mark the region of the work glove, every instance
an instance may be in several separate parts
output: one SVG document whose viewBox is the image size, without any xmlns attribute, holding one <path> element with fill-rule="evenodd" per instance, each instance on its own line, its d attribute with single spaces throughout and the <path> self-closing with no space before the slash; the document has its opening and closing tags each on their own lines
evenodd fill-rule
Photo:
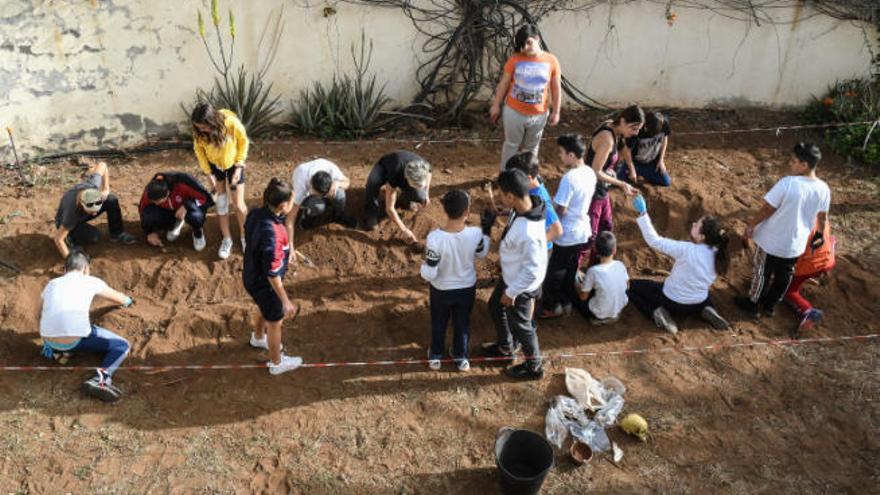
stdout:
<svg viewBox="0 0 880 495">
<path fill-rule="evenodd" d="M 122 307 L 126 308 L 130 307 L 134 304 L 134 300 L 130 296 L 126 296 L 126 298 L 122 305 Z"/>
<path fill-rule="evenodd" d="M 646 213 L 647 207 L 644 197 L 640 194 L 633 199 L 632 204 L 633 207 L 640 215 Z"/>
<path fill-rule="evenodd" d="M 482 211 L 480 222 L 482 231 L 484 235 L 491 236 L 491 229 L 495 222 L 497 216 L 496 213 L 489 208 L 487 208 Z"/>
</svg>

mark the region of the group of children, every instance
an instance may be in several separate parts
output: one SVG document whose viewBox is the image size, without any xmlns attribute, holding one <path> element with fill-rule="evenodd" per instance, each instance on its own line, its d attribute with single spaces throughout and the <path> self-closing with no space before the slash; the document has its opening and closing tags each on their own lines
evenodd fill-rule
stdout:
<svg viewBox="0 0 880 495">
<path fill-rule="evenodd" d="M 452 320 L 454 335 L 449 355 L 461 372 L 469 369 L 469 322 L 476 295 L 476 260 L 487 257 L 497 216 L 507 216 L 498 247 L 501 277 L 488 302 L 497 337 L 481 346 L 483 354 L 511 364 L 521 351 L 524 362 L 505 370 L 515 379 L 540 379 L 543 375 L 536 319 L 561 317 L 575 309 L 594 325 L 614 323 L 629 300 L 658 326 L 674 334 L 679 330 L 674 318 L 696 313 L 718 330 L 730 327 L 711 302 L 708 291 L 717 277 L 729 268 L 728 231 L 715 217 L 704 216 L 692 224 L 688 242 L 659 237 L 648 216 L 646 202 L 634 186 L 643 180 L 664 187 L 671 183 L 665 159 L 671 127 L 663 115 L 632 105 L 598 127 L 588 141 L 576 133 L 557 137 L 559 160 L 567 169 L 552 199 L 539 173 L 538 150 L 545 123 L 556 125 L 560 114 L 560 67 L 554 56 L 542 51 L 537 31 L 528 25 L 516 33 L 517 52 L 506 64 L 489 116 L 494 123 L 503 112 L 505 140 L 498 183 L 500 203 L 482 211 L 479 228 L 466 225 L 472 203 L 467 191 L 452 188 L 440 200 L 448 220 L 428 236 L 420 274 L 430 285 L 432 336 L 427 355 L 430 369 L 441 369 L 447 327 Z M 245 171 L 249 141 L 244 127 L 233 112 L 201 104 L 192 111 L 194 154 L 211 190 L 186 172 L 167 172 L 154 175 L 146 186 L 138 206 L 142 231 L 151 246 L 177 241 L 185 224 L 190 226 L 195 251 L 206 248 L 205 219 L 210 208 L 217 210 L 221 235 L 218 257 L 228 259 L 234 246 L 228 215 L 235 208 L 244 260 L 242 283 L 260 311 L 249 345 L 269 351 L 268 371 L 276 375 L 300 367 L 303 359 L 282 353 L 281 329 L 284 319 L 299 313 L 281 283 L 291 261 L 296 262 L 295 230 L 312 228 L 327 220 L 352 228 L 359 223 L 346 209 L 346 192 L 351 182 L 336 164 L 321 158 L 296 166 L 289 182 L 273 178 L 263 192 L 263 205 L 248 212 L 245 200 Z M 83 385 L 86 392 L 108 402 L 120 398 L 111 376 L 131 349 L 126 340 L 89 322 L 89 306 L 96 295 L 127 308 L 135 301 L 90 274 L 88 256 L 79 248 L 98 241 L 101 233 L 88 223 L 106 212 L 111 241 L 132 244 L 137 239 L 125 231 L 118 199 L 112 194 L 107 164 L 99 163 L 89 168 L 85 181 L 65 192 L 57 210 L 53 240 L 65 263 L 65 275 L 49 282 L 43 293 L 40 329 L 46 356 L 63 361 L 72 352 L 97 352 L 105 355 L 96 376 Z M 792 176 L 781 179 L 768 194 L 746 232 L 756 243 L 754 276 L 749 296 L 736 302 L 753 316 L 773 315 L 776 303 L 784 298 L 798 309 L 803 329 L 817 323 L 823 315 L 798 293 L 805 281 L 830 271 L 834 263 L 834 244 L 827 219 L 831 191 L 814 173 L 821 156 L 817 146 L 798 144 L 791 159 Z M 411 244 L 419 240 L 397 214 L 397 207 L 417 209 L 430 204 L 431 165 L 410 151 L 396 151 L 381 157 L 369 172 L 360 226 L 367 231 L 376 228 L 382 209 Z M 610 191 L 616 186 L 630 197 L 646 244 L 675 259 L 666 281 L 630 280 L 625 265 L 614 259 L 617 251 Z"/>
</svg>

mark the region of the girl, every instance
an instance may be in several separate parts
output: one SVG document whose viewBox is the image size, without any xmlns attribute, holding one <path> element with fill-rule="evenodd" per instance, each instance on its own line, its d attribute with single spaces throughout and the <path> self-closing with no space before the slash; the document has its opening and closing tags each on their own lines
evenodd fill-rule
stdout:
<svg viewBox="0 0 880 495">
<path fill-rule="evenodd" d="M 295 369 L 302 364 L 302 358 L 281 354 L 281 326 L 285 316 L 296 317 L 299 307 L 291 302 L 281 281 L 286 273 L 291 250 L 284 218 L 293 207 L 293 195 L 291 185 L 272 177 L 263 195 L 264 205 L 248 213 L 244 228 L 247 242 L 244 255 L 243 282 L 247 291 L 259 308 L 259 314 L 256 324 L 256 332 L 251 334 L 250 346 L 269 350 L 270 360 L 267 364 L 271 374 L 276 375 Z"/>
<path fill-rule="evenodd" d="M 233 112 L 225 109 L 217 110 L 207 103 L 201 103 L 193 109 L 191 117 L 193 126 L 194 150 L 201 169 L 210 179 L 212 190 L 216 192 L 216 208 L 223 237 L 218 253 L 219 259 L 226 259 L 231 253 L 233 244 L 231 236 L 228 217 L 230 201 L 228 195 L 232 195 L 232 203 L 237 213 L 243 250 L 245 246 L 245 237 L 243 226 L 247 212 L 245 201 L 245 165 L 249 144 L 245 128 Z"/>
<path fill-rule="evenodd" d="M 668 137 L 671 131 L 668 121 L 661 112 L 648 112 L 645 117 L 645 125 L 637 135 L 625 140 L 625 146 L 622 150 L 622 156 L 625 163 L 618 168 L 618 176 L 622 179 L 634 184 L 640 177 L 654 185 L 670 187 L 671 181 L 665 163 L 666 152 L 668 145 Z"/>
<path fill-rule="evenodd" d="M 186 173 L 169 172 L 156 174 L 146 186 L 139 205 L 142 230 L 147 237 L 147 243 L 154 246 L 163 247 L 159 232 L 166 231 L 166 238 L 170 243 L 177 239 L 184 224 L 188 224 L 192 228 L 194 249 L 200 251 L 205 248 L 206 242 L 203 230 L 207 211 L 214 204 L 211 196 L 195 178 Z"/>
<path fill-rule="evenodd" d="M 633 206 L 638 213 L 637 223 L 648 245 L 674 258 L 675 262 L 669 275 L 663 283 L 650 280 L 632 280 L 627 294 L 631 302 L 648 318 L 653 318 L 656 325 L 674 335 L 679 330 L 671 314 L 682 315 L 698 314 L 716 329 L 725 330 L 729 328 L 728 322 L 717 313 L 709 297 L 709 289 L 718 275 L 725 273 L 729 265 L 728 236 L 726 229 L 713 217 L 705 216 L 692 224 L 690 235 L 693 242 L 677 241 L 661 237 L 656 232 L 646 211 L 647 207 L 643 197 L 639 194 L 633 201 Z"/>
<path fill-rule="evenodd" d="M 617 144 L 620 139 L 626 139 L 637 135 L 646 120 L 643 110 L 638 105 L 633 105 L 626 108 L 618 114 L 614 120 L 604 122 L 594 131 L 584 162 L 592 167 L 597 177 L 597 182 L 588 212 L 591 225 L 591 243 L 599 232 L 613 230 L 612 208 L 608 191 L 610 186 L 617 186 L 623 189 L 628 196 L 635 194 L 635 189 L 629 184 L 616 178 L 614 170 L 619 158 Z"/>
<path fill-rule="evenodd" d="M 501 170 L 503 171 L 508 160 L 519 151 L 530 151 L 537 157 L 544 126 L 548 121 L 548 89 L 551 97 L 550 105 L 552 110 L 549 114 L 549 124 L 554 127 L 559 121 L 561 105 L 561 73 L 559 64 L 555 56 L 541 50 L 541 39 L 535 26 L 525 25 L 520 28 L 515 35 L 514 42 L 515 53 L 505 64 L 502 77 L 497 86 L 490 112 L 490 120 L 494 125 L 502 113 L 501 106 L 504 101 L 503 119 L 505 142 L 502 149 Z"/>
</svg>

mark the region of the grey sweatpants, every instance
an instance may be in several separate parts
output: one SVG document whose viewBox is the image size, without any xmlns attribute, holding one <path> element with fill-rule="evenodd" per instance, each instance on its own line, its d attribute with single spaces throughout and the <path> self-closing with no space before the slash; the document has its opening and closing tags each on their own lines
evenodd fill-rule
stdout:
<svg viewBox="0 0 880 495">
<path fill-rule="evenodd" d="M 505 105 L 503 111 L 503 120 L 505 139 L 502 150 L 500 170 L 504 171 L 507 161 L 513 156 L 520 152 L 530 151 L 537 157 L 544 128 L 548 118 L 549 112 L 537 115 L 525 115 Z"/>
</svg>

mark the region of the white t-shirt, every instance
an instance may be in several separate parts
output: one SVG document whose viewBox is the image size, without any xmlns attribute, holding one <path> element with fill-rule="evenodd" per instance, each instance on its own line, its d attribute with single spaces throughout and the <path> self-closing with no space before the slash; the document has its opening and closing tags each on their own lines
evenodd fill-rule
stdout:
<svg viewBox="0 0 880 495">
<path fill-rule="evenodd" d="M 98 278 L 75 271 L 51 280 L 42 292 L 42 311 L 40 321 L 40 337 L 59 338 L 57 337 L 87 337 L 91 331 L 89 312 L 92 301 L 95 295 L 110 288 L 104 281 Z"/>
<path fill-rule="evenodd" d="M 294 204 L 299 205 L 309 196 L 312 176 L 318 172 L 327 172 L 331 177 L 333 181 L 341 181 L 347 178 L 341 171 L 337 165 L 326 159 L 320 158 L 311 161 L 305 162 L 297 166 L 293 171 L 291 180 L 293 187 L 293 194 Z"/>
<path fill-rule="evenodd" d="M 595 290 L 594 295 L 589 299 L 588 306 L 593 315 L 600 319 L 616 318 L 628 302 L 627 292 L 627 283 L 629 279 L 626 267 L 621 261 L 615 260 L 610 263 L 594 265 L 588 270 L 580 287 L 580 292 L 588 292 Z"/>
<path fill-rule="evenodd" d="M 830 189 L 824 181 L 801 176 L 788 176 L 779 180 L 769 192 L 764 196 L 764 200 L 777 210 L 755 228 L 753 238 L 756 244 L 769 254 L 781 258 L 796 258 L 804 253 L 810 233 L 816 222 L 817 213 L 829 211 L 831 196 Z"/>
<path fill-rule="evenodd" d="M 592 234 L 588 211 L 595 189 L 597 181 L 596 175 L 592 168 L 582 164 L 566 173 L 561 180 L 554 200 L 555 204 L 566 208 L 565 213 L 559 218 L 563 229 L 563 234 L 554 242 L 559 246 L 572 246 L 588 242 Z"/>
<path fill-rule="evenodd" d="M 429 234 L 426 241 L 426 258 L 421 267 L 420 273 L 423 278 L 431 283 L 433 287 L 439 290 L 450 290 L 470 288 L 476 284 L 477 278 L 475 263 L 476 257 L 485 258 L 488 253 L 490 240 L 488 236 L 484 236 L 480 228 L 474 227 L 465 227 L 461 232 L 451 233 L 438 228 Z"/>
</svg>

